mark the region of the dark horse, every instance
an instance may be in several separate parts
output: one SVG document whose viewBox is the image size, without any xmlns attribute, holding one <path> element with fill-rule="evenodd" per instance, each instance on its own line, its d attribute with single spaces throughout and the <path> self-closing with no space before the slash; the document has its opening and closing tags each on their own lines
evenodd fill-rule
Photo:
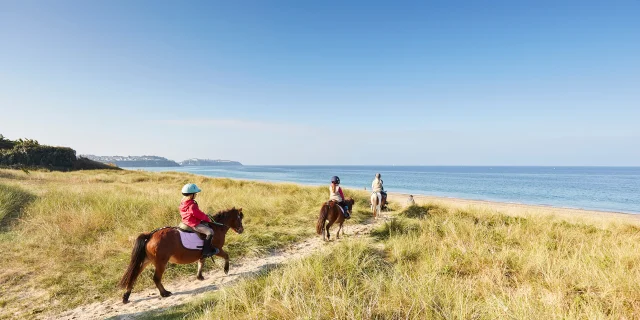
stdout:
<svg viewBox="0 0 640 320">
<path fill-rule="evenodd" d="M 320 211 L 319 217 L 317 222 L 316 229 L 318 235 L 323 234 L 323 240 L 330 240 L 330 235 L 329 230 L 332 225 L 337 222 L 340 226 L 335 237 L 339 239 L 340 232 L 342 229 L 345 218 L 343 213 L 339 205 L 336 201 L 329 201 L 324 203 Z M 348 211 L 351 215 L 355 201 L 350 198 L 346 198 L 345 202 L 348 206 Z M 325 220 L 329 221 L 325 228 Z"/>
<path fill-rule="evenodd" d="M 132 289 L 137 278 L 147 265 L 151 263 L 156 267 L 153 279 L 162 297 L 169 297 L 172 293 L 166 290 L 161 283 L 162 276 L 168 262 L 179 264 L 188 264 L 198 261 L 197 280 L 203 280 L 202 271 L 204 260 L 201 250 L 192 250 L 184 248 L 181 242 L 179 231 L 172 227 L 167 227 L 141 234 L 136 239 L 128 268 L 120 281 L 119 286 L 127 289 L 122 298 L 123 303 L 128 303 Z M 224 272 L 228 275 L 229 267 L 229 255 L 222 249 L 227 232 L 230 228 L 240 234 L 244 231 L 242 222 L 243 216 L 242 209 L 234 208 L 217 213 L 213 218 L 214 223 L 209 223 L 210 227 L 215 231 L 212 240 L 212 247 L 219 248 L 219 252 L 216 255 L 225 259 Z"/>
</svg>

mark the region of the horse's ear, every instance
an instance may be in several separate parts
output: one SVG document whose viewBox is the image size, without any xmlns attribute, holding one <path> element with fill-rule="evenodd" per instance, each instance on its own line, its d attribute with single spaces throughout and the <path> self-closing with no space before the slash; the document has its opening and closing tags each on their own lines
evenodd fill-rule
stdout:
<svg viewBox="0 0 640 320">
<path fill-rule="evenodd" d="M 237 210 L 241 213 L 242 212 L 242 208 L 240 208 Z"/>
</svg>

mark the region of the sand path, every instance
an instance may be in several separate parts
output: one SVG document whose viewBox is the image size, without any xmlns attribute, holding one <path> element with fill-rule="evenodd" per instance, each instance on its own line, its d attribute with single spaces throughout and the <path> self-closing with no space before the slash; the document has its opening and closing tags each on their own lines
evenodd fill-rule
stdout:
<svg viewBox="0 0 640 320">
<path fill-rule="evenodd" d="M 285 249 L 274 252 L 266 256 L 242 259 L 230 265 L 229 275 L 224 275 L 222 268 L 223 260 L 216 257 L 216 266 L 211 266 L 211 260 L 207 260 L 205 268 L 211 270 L 203 273 L 205 280 L 201 281 L 195 280 L 195 273 L 192 278 L 164 283 L 165 287 L 174 294 L 164 299 L 160 297 L 158 291 L 155 287 L 133 292 L 129 304 L 122 304 L 120 297 L 104 301 L 81 306 L 54 316 L 49 316 L 44 319 L 132 319 L 147 312 L 161 310 L 186 303 L 198 297 L 203 293 L 216 291 L 225 286 L 231 285 L 242 278 L 253 276 L 261 271 L 280 264 L 303 258 L 341 241 L 357 237 L 367 236 L 373 228 L 388 219 L 389 213 L 377 220 L 370 219 L 361 224 L 345 223 L 345 237 L 336 241 L 324 242 L 320 236 L 313 237 L 304 241 L 294 244 Z M 334 226 L 332 230 L 332 238 L 338 229 Z"/>
</svg>

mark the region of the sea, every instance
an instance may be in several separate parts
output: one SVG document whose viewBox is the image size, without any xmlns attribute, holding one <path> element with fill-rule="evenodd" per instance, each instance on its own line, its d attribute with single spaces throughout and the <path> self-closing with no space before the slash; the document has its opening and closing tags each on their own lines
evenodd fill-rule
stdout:
<svg viewBox="0 0 640 320">
<path fill-rule="evenodd" d="M 370 190 L 372 181 L 376 173 L 380 173 L 384 182 L 385 190 L 391 192 L 426 195 L 455 198 L 539 205 L 640 214 L 640 167 L 586 167 L 462 166 L 264 166 L 244 165 L 246 166 L 184 167 L 172 167 L 124 168 L 134 170 L 187 172 L 205 176 L 273 182 L 289 182 L 307 185 L 328 185 L 332 176 L 336 175 L 340 177 L 342 185 L 349 188 Z"/>
</svg>

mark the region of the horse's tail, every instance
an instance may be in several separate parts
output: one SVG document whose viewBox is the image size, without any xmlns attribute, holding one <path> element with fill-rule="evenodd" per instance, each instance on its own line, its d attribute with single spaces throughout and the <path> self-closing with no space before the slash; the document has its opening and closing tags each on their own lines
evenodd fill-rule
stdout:
<svg viewBox="0 0 640 320">
<path fill-rule="evenodd" d="M 320 211 L 319 217 L 317 222 L 316 229 L 318 235 L 321 235 L 323 232 L 326 218 L 327 220 L 329 205 L 325 204 L 326 205 L 323 205 Z"/>
<path fill-rule="evenodd" d="M 132 251 L 130 263 L 125 273 L 119 283 L 120 288 L 128 288 L 132 287 L 142 270 L 142 266 L 145 260 L 146 256 L 146 243 L 150 238 L 153 233 L 144 233 L 139 235 L 136 240 Z"/>
</svg>

